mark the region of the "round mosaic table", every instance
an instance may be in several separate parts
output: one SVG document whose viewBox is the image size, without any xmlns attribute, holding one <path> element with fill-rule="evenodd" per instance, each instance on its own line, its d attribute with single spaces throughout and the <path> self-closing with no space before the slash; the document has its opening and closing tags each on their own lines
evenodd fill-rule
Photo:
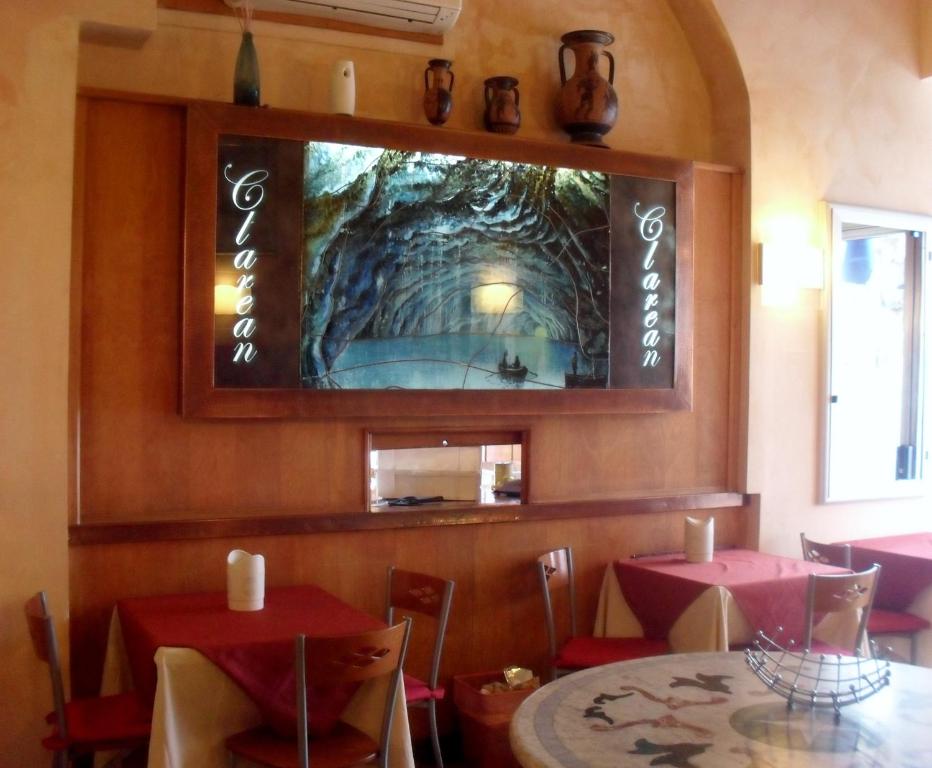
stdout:
<svg viewBox="0 0 932 768">
<path fill-rule="evenodd" d="M 768 689 L 747 666 L 743 653 L 697 653 L 662 656 L 602 666 L 574 673 L 545 686 L 524 701 L 512 720 L 510 738 L 514 754 L 524 768 L 635 768 L 657 766 L 688 768 L 928 768 L 932 765 L 932 669 L 892 663 L 889 685 L 864 701 L 843 708 L 837 724 L 830 709 L 813 709 L 798 705 L 788 712 L 786 700 Z"/>
</svg>

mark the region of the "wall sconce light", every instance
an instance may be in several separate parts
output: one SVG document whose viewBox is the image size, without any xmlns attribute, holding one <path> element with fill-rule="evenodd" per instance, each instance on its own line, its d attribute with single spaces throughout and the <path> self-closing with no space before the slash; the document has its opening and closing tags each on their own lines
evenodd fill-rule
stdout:
<svg viewBox="0 0 932 768">
<path fill-rule="evenodd" d="M 806 244 L 775 242 L 763 242 L 760 247 L 760 283 L 766 287 L 771 286 L 784 289 L 822 289 L 824 285 L 824 272 L 823 253 L 820 248 Z"/>
<path fill-rule="evenodd" d="M 241 290 L 236 285 L 228 284 L 216 284 L 214 287 L 214 315 L 235 315 L 237 304 L 242 296 Z"/>
</svg>

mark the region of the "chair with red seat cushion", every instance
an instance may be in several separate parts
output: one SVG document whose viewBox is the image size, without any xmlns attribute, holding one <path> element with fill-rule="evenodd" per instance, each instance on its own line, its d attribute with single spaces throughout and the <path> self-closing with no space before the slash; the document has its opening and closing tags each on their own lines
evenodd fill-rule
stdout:
<svg viewBox="0 0 932 768">
<path fill-rule="evenodd" d="M 537 561 L 539 580 L 543 594 L 551 663 L 551 679 L 577 670 L 614 662 L 665 654 L 670 652 L 670 646 L 666 641 L 649 639 L 641 637 L 597 637 L 577 635 L 576 626 L 575 577 L 571 547 L 564 547 L 541 555 Z M 565 591 L 569 615 L 569 637 L 564 643 L 558 644 L 553 604 L 555 593 Z"/>
<path fill-rule="evenodd" d="M 905 611 L 899 612 L 882 609 L 872 608 L 868 623 L 867 631 L 870 638 L 898 636 L 908 639 L 910 643 L 910 664 L 917 664 L 918 642 L 919 633 L 928 629 L 932 626 L 929 621 L 919 616 Z"/>
<path fill-rule="evenodd" d="M 53 692 L 54 711 L 45 718 L 54 728 L 53 733 L 42 740 L 43 745 L 54 753 L 53 766 L 65 768 L 74 757 L 102 751 L 115 751 L 122 754 L 147 744 L 151 728 L 151 710 L 133 693 L 65 701 L 57 637 L 45 592 L 39 592 L 25 603 L 25 613 L 32 642 L 37 657 L 48 664 Z"/>
<path fill-rule="evenodd" d="M 930 628 L 930 621 L 906 611 L 893 611 L 872 607 L 867 626 L 868 637 L 872 639 L 893 636 L 907 638 L 910 643 L 910 663 L 915 664 L 917 659 L 919 633 Z M 847 544 L 821 544 L 813 541 L 800 533 L 804 559 L 851 569 L 851 546 Z"/>
<path fill-rule="evenodd" d="M 388 746 L 411 624 L 408 618 L 392 627 L 350 635 L 314 637 L 298 635 L 295 640 L 295 658 L 297 737 L 287 738 L 269 726 L 261 726 L 233 735 L 225 741 L 231 756 L 231 766 L 236 766 L 240 757 L 253 763 L 274 768 L 345 768 L 364 764 L 373 764 L 388 768 Z M 342 720 L 326 733 L 311 736 L 308 708 L 308 689 L 331 690 L 380 678 L 389 677 L 378 741 Z"/>
<path fill-rule="evenodd" d="M 440 664 L 455 582 L 426 574 L 398 569 L 390 565 L 387 580 L 386 620 L 391 625 L 397 611 L 405 615 L 416 614 L 433 619 L 434 638 L 430 669 L 427 680 L 423 681 L 409 674 L 404 674 L 405 698 L 408 707 L 420 707 L 428 709 L 432 747 L 437 768 L 444 768 L 437 725 L 437 702 L 445 698 L 445 688 L 439 684 Z"/>
</svg>

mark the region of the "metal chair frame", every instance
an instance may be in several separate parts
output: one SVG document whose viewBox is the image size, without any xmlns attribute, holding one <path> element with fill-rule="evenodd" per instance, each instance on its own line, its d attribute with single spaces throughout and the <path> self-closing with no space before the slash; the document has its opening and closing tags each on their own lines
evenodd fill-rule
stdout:
<svg viewBox="0 0 932 768">
<path fill-rule="evenodd" d="M 59 646 L 54 621 L 48 606 L 48 599 L 45 591 L 40 591 L 26 602 L 24 609 L 31 640 L 37 657 L 48 665 L 54 705 L 54 724 L 57 736 L 64 743 L 69 743 L 70 737 Z M 102 750 L 117 752 L 106 765 L 121 764 L 126 752 L 137 746 L 145 744 L 146 739 L 121 737 L 111 742 L 97 745 Z M 77 754 L 85 754 L 93 750 L 94 745 L 81 743 L 55 750 L 52 759 L 52 768 L 66 768 Z"/>
<path fill-rule="evenodd" d="M 314 637 L 301 634 L 297 635 L 294 642 L 295 696 L 297 719 L 297 755 L 299 768 L 311 768 L 311 753 L 307 703 L 309 687 L 313 685 L 332 686 L 363 682 L 388 675 L 389 681 L 386 692 L 376 758 L 378 768 L 388 768 L 389 751 L 388 747 L 395 713 L 395 705 L 400 692 L 402 672 L 410 634 L 411 619 L 405 618 L 401 623 L 383 629 L 350 635 Z M 238 755 L 227 741 L 231 768 L 238 764 Z"/>
<path fill-rule="evenodd" d="M 568 588 L 569 611 L 570 619 L 570 637 L 576 637 L 577 633 L 576 615 L 575 576 L 572 551 L 571 547 L 563 547 L 549 552 L 539 557 L 537 562 L 538 574 L 543 597 L 548 638 L 549 655 L 550 659 L 556 659 L 558 650 L 557 638 L 553 607 L 552 591 L 566 587 Z M 552 664 L 551 669 L 551 680 L 577 670 L 559 668 Z"/>
<path fill-rule="evenodd" d="M 864 571 L 846 574 L 810 574 L 808 584 L 803 647 L 807 650 L 811 649 L 814 620 L 817 614 L 832 613 L 856 609 L 860 609 L 861 613 L 853 650 L 855 655 L 859 655 L 866 636 L 867 625 L 881 567 L 875 564 Z"/>
<path fill-rule="evenodd" d="M 801 546 L 804 560 L 845 568 L 851 570 L 851 544 L 826 544 L 816 542 L 806 537 L 805 533 L 800 533 Z"/>
<path fill-rule="evenodd" d="M 426 574 L 404 570 L 389 565 L 387 575 L 386 620 L 389 625 L 393 623 L 396 611 L 419 614 L 434 619 L 436 627 L 427 686 L 432 692 L 438 688 L 442 654 L 455 586 L 454 581 Z M 437 721 L 437 698 L 431 698 L 407 703 L 408 708 L 426 708 L 428 712 L 432 748 L 436 766 L 444 768 Z"/>
<path fill-rule="evenodd" d="M 54 705 L 55 723 L 59 734 L 64 740 L 68 740 L 68 727 L 65 709 L 65 699 L 57 635 L 53 620 L 48 608 L 47 594 L 41 591 L 26 603 L 25 610 L 31 638 L 36 655 L 49 666 Z M 65 768 L 69 761 L 68 751 L 56 751 L 53 757 L 53 766 Z"/>
</svg>

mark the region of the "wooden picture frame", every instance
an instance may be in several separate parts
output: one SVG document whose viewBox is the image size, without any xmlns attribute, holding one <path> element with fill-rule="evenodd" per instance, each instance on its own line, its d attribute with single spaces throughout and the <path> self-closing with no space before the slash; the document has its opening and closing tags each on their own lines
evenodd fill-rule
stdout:
<svg viewBox="0 0 932 768">
<path fill-rule="evenodd" d="M 690 409 L 692 396 L 693 312 L 693 164 L 689 161 L 639 155 L 596 148 L 556 144 L 485 133 L 473 133 L 334 115 L 314 115 L 279 110 L 246 108 L 220 104 L 193 103 L 188 107 L 185 215 L 181 411 L 186 418 L 336 418 L 513 416 L 539 414 L 655 412 Z M 214 295 L 218 246 L 218 162 L 222 137 L 251 137 L 305 142 L 318 141 L 544 165 L 609 174 L 623 186 L 629 181 L 656 180 L 672 183 L 671 198 L 675 199 L 675 296 L 671 298 L 673 338 L 669 386 L 630 386 L 626 388 L 529 390 L 521 389 L 312 389 L 280 385 L 215 386 L 216 345 Z M 653 251 L 644 247 L 631 255 L 623 266 L 631 285 L 640 286 L 642 264 L 647 264 Z M 618 338 L 640 340 L 643 329 L 638 326 L 624 334 L 615 327 L 615 274 L 612 278 L 612 333 Z M 293 221 L 275 229 L 287 240 Z M 627 301 L 629 314 L 641 299 L 636 294 Z M 616 214 L 612 204 L 613 228 Z"/>
</svg>

